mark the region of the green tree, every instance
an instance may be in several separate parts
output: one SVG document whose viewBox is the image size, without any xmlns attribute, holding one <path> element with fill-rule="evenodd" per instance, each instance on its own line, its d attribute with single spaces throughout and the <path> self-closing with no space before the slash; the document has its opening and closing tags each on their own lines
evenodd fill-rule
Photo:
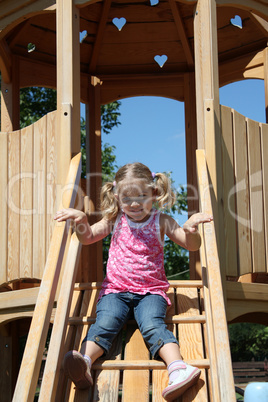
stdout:
<svg viewBox="0 0 268 402">
<path fill-rule="evenodd" d="M 36 87 L 32 87 L 30 88 L 22 88 L 20 91 L 20 127 L 23 128 L 33 123 L 38 120 L 43 116 L 48 113 L 56 109 L 56 105 L 57 97 L 55 89 Z"/>
<path fill-rule="evenodd" d="M 236 323 L 229 325 L 229 333 L 231 352 L 233 361 L 250 361 L 253 359 L 257 361 L 262 361 L 266 358 L 268 358 L 268 327 L 260 324 L 248 323 Z"/>
</svg>

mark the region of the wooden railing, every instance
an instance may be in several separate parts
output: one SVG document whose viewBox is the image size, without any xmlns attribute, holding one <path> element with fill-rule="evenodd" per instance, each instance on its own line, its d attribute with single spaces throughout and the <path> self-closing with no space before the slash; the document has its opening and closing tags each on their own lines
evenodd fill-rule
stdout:
<svg viewBox="0 0 268 402">
<path fill-rule="evenodd" d="M 205 308 L 207 316 L 208 330 L 212 335 L 208 340 L 209 352 L 211 359 L 211 370 L 213 394 L 213 400 L 218 401 L 235 401 L 234 384 L 231 361 L 226 315 L 225 311 L 218 253 L 214 223 L 212 222 L 203 224 L 201 229 L 202 243 L 200 253 L 204 286 L 204 296 Z M 196 150 L 198 183 L 199 188 L 200 208 L 202 212 L 213 215 L 210 192 L 210 188 L 205 153 L 203 150 Z"/>
<path fill-rule="evenodd" d="M 44 272 L 42 279 L 34 313 L 25 349 L 13 398 L 13 402 L 26 402 L 33 401 L 44 349 L 48 328 L 50 323 L 51 315 L 60 274 L 62 262 L 67 241 L 68 229 L 68 221 L 60 224 L 55 225 L 51 241 Z M 75 202 L 76 192 L 81 176 L 81 154 L 78 154 L 72 159 L 67 179 L 67 186 L 68 190 L 65 191 L 62 203 L 65 207 L 73 207 Z"/>
<path fill-rule="evenodd" d="M 56 197 L 57 189 L 57 155 L 56 148 L 57 138 L 56 121 L 57 111 L 48 114 L 32 125 L 18 131 L 6 133 L 0 132 L 0 203 L 1 207 L 0 222 L 0 246 L 1 250 L 0 269 L 0 284 L 13 281 L 22 278 L 30 278 L 41 279 L 54 227 L 53 217 L 57 203 Z"/>
<path fill-rule="evenodd" d="M 267 234 L 268 226 L 268 125 L 248 119 L 229 107 L 221 106 L 221 121 L 222 139 L 221 144 L 222 166 L 222 198 L 224 228 L 220 229 L 224 235 L 219 245 L 222 265 L 225 269 L 227 276 L 238 277 L 245 274 L 268 273 L 268 238 Z"/>
</svg>

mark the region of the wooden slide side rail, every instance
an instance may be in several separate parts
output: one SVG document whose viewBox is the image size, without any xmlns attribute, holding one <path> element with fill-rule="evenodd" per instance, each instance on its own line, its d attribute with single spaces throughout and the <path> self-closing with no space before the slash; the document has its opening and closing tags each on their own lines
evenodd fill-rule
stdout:
<svg viewBox="0 0 268 402">
<path fill-rule="evenodd" d="M 55 226 L 43 276 L 29 333 L 13 398 L 13 402 L 29 402 L 34 400 L 35 391 L 44 348 L 52 310 L 60 272 L 63 257 L 66 244 L 68 229 L 68 221 Z M 64 193 L 62 205 L 66 207 L 68 206 L 73 207 L 75 202 L 77 186 L 79 185 L 81 174 L 81 153 L 72 158 L 67 178 L 66 188 L 69 188 Z"/>
<path fill-rule="evenodd" d="M 236 400 L 233 375 L 232 370 L 230 350 L 226 317 L 221 279 L 219 261 L 214 224 L 215 223 L 207 223 L 202 225 L 202 246 L 200 251 L 203 270 L 205 308 L 207 316 L 207 331 L 209 332 L 208 341 L 209 353 L 211 361 L 211 370 L 212 384 L 213 400 L 226 401 L 232 402 Z M 201 211 L 209 214 L 213 214 L 209 187 L 209 183 L 205 153 L 204 150 L 196 150 L 197 166 L 197 170 Z"/>
</svg>

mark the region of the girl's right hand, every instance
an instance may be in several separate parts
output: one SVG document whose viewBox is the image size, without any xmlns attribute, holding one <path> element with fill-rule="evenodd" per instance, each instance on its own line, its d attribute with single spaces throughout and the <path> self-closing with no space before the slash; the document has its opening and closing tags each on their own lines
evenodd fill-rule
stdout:
<svg viewBox="0 0 268 402">
<path fill-rule="evenodd" d="M 54 219 L 58 221 L 59 222 L 65 221 L 69 219 L 73 219 L 76 224 L 78 225 L 82 223 L 87 222 L 87 218 L 86 214 L 82 211 L 71 208 L 66 208 L 68 209 L 64 209 L 60 210 L 55 214 Z"/>
</svg>

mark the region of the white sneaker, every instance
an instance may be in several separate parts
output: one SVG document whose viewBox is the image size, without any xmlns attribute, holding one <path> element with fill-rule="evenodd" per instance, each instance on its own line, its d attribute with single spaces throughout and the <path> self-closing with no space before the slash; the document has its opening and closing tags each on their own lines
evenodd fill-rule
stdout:
<svg viewBox="0 0 268 402">
<path fill-rule="evenodd" d="M 163 398 L 167 401 L 172 401 L 182 395 L 186 390 L 197 382 L 201 373 L 200 369 L 189 365 L 183 362 L 180 369 L 179 368 L 178 377 L 174 381 L 170 382 L 167 387 L 163 390 L 162 394 Z"/>
</svg>

